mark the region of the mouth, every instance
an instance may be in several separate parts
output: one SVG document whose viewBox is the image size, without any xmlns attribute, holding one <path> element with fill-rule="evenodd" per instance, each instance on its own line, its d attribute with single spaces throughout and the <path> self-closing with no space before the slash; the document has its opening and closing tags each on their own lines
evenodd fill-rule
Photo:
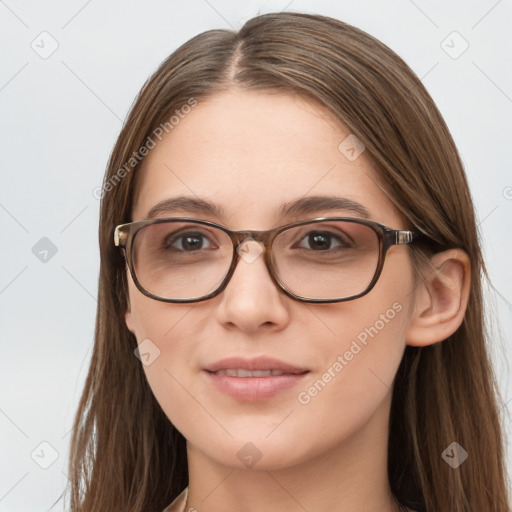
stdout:
<svg viewBox="0 0 512 512">
<path fill-rule="evenodd" d="M 223 372 L 231 372 L 236 371 L 237 375 L 227 373 L 231 376 L 249 377 L 251 372 L 276 372 L 273 374 L 297 374 L 306 372 L 308 369 L 290 364 L 278 359 L 266 356 L 260 356 L 255 358 L 229 357 L 218 361 L 207 366 L 205 370 L 212 373 Z"/>
<path fill-rule="evenodd" d="M 253 371 L 242 368 L 236 369 L 228 369 L 220 370 L 213 372 L 216 375 L 227 375 L 233 377 L 247 378 L 248 377 L 266 377 L 282 375 L 287 375 L 300 374 L 298 373 L 289 373 L 279 370 L 274 369 L 268 370 L 255 370 Z"/>
<path fill-rule="evenodd" d="M 288 389 L 292 388 L 298 384 L 310 370 L 292 365 L 273 358 L 261 357 L 253 359 L 231 358 L 220 360 L 204 369 L 204 374 L 215 389 L 237 400 L 250 401 L 260 401 L 269 399 Z"/>
</svg>

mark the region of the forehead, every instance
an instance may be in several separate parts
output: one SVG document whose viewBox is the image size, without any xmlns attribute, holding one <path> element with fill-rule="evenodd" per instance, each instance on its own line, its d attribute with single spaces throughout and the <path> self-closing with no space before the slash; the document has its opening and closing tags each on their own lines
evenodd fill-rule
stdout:
<svg viewBox="0 0 512 512">
<path fill-rule="evenodd" d="M 136 192 L 133 219 L 146 218 L 153 207 L 169 198 L 186 195 L 212 202 L 219 206 L 219 214 L 201 213 L 200 218 L 213 218 L 234 229 L 258 229 L 279 224 L 283 204 L 308 195 L 320 196 L 325 195 L 342 197 L 363 204 L 369 212 L 369 217 L 384 223 L 398 222 L 398 213 L 379 185 L 379 176 L 374 171 L 364 151 L 357 157 L 361 148 L 348 129 L 325 108 L 302 98 L 281 93 L 237 90 L 217 94 L 196 106 L 178 120 L 149 153 L 142 164 Z"/>
</svg>

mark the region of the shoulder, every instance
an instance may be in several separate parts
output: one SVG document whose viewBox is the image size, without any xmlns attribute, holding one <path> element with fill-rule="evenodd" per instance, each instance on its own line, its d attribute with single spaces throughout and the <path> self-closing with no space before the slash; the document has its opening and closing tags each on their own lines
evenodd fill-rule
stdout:
<svg viewBox="0 0 512 512">
<path fill-rule="evenodd" d="M 188 495 L 188 485 L 175 499 L 172 503 L 165 508 L 162 512 L 185 512 L 185 508 Z"/>
</svg>

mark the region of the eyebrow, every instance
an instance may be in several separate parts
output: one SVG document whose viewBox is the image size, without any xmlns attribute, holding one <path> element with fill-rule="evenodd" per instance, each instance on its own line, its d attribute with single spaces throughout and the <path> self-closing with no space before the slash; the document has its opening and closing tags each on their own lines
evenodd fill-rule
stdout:
<svg viewBox="0 0 512 512">
<path fill-rule="evenodd" d="M 353 200 L 347 198 L 335 196 L 318 196 L 312 196 L 304 197 L 283 203 L 279 207 L 277 213 L 279 217 L 295 216 L 316 213 L 323 211 L 345 210 L 356 214 L 369 220 L 370 216 L 369 210 L 361 204 Z M 153 206 L 150 210 L 147 218 L 153 218 L 159 215 L 184 210 L 200 214 L 213 215 L 219 218 L 223 217 L 225 211 L 222 207 L 204 199 L 190 196 L 179 196 L 166 199 Z"/>
</svg>

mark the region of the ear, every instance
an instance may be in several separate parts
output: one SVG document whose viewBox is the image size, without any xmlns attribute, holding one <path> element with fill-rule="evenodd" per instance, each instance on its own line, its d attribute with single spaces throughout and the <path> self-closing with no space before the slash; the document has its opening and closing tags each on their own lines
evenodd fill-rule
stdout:
<svg viewBox="0 0 512 512">
<path fill-rule="evenodd" d="M 469 258 L 466 252 L 460 249 L 452 249 L 434 255 L 430 260 L 430 264 L 420 283 L 414 291 L 414 310 L 411 317 L 406 338 L 408 345 L 417 346 L 427 346 L 443 341 L 455 332 L 461 324 L 463 320 L 469 296 L 471 276 L 471 268 Z"/>
<path fill-rule="evenodd" d="M 134 328 L 131 310 L 131 306 L 130 301 L 129 294 L 127 294 L 127 308 L 125 312 L 125 322 L 127 327 L 129 331 L 135 334 L 135 330 Z"/>
</svg>

